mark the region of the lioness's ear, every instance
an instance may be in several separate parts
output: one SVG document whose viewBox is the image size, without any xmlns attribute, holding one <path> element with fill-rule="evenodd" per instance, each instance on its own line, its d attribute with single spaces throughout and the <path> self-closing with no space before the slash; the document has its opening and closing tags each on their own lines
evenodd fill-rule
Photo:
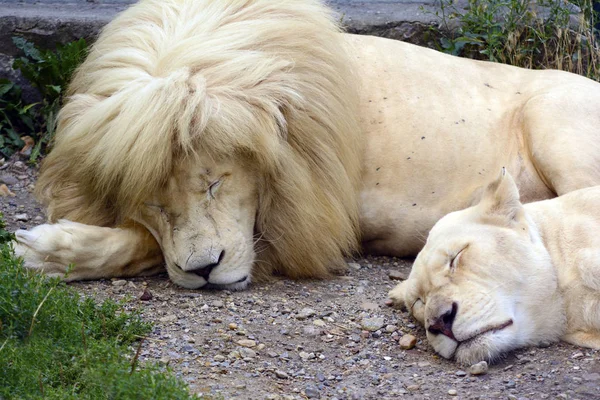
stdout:
<svg viewBox="0 0 600 400">
<path fill-rule="evenodd" d="M 506 169 L 502 168 L 501 172 L 498 178 L 489 184 L 486 189 L 478 206 L 486 217 L 498 218 L 505 223 L 511 224 L 520 220 L 523 215 L 523 207 L 521 203 L 518 189 L 513 179 Z"/>
</svg>

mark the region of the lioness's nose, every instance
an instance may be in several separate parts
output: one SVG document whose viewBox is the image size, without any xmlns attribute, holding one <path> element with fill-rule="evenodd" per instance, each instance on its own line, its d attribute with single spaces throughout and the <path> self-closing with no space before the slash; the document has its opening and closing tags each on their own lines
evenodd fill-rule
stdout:
<svg viewBox="0 0 600 400">
<path fill-rule="evenodd" d="M 456 316 L 458 307 L 456 302 L 453 302 L 451 310 L 446 311 L 441 315 L 434 319 L 433 322 L 429 325 L 428 330 L 431 333 L 435 335 L 442 334 L 454 340 L 456 340 L 452 331 L 452 326 Z"/>
<path fill-rule="evenodd" d="M 210 263 L 196 268 L 188 271 L 189 272 L 193 273 L 208 280 L 210 273 L 220 264 L 223 259 L 225 255 L 225 250 L 222 250 L 220 253 L 218 258 L 216 262 Z"/>
</svg>

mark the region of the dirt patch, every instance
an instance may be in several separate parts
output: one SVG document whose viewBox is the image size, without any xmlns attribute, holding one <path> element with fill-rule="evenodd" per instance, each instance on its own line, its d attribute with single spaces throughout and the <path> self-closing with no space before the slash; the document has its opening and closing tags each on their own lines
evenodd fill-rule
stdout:
<svg viewBox="0 0 600 400">
<path fill-rule="evenodd" d="M 193 392 L 219 395 L 228 399 L 302 399 L 306 398 L 351 399 L 391 398 L 530 399 L 600 399 L 600 352 L 560 343 L 543 348 L 530 348 L 511 353 L 491 366 L 486 375 L 469 375 L 468 368 L 440 358 L 428 347 L 423 329 L 405 313 L 385 307 L 386 293 L 396 284 L 390 277 L 409 273 L 410 261 L 385 257 L 369 258 L 350 261 L 347 275 L 328 281 L 292 281 L 280 279 L 267 284 L 254 284 L 245 292 L 215 291 L 190 291 L 173 286 L 165 275 L 141 279 L 84 282 L 72 284 L 77 290 L 100 299 L 109 298 L 126 301 L 129 308 L 141 308 L 144 317 L 155 324 L 154 332 L 143 342 L 141 359 L 167 365 L 187 382 Z M 12 160 L 0 167 L 0 184 L 5 183 L 16 197 L 0 197 L 0 209 L 11 229 L 32 227 L 43 220 L 43 213 L 31 195 L 37 170 L 20 160 Z M 404 351 L 398 342 L 407 334 L 417 337 L 416 347 Z"/>
</svg>

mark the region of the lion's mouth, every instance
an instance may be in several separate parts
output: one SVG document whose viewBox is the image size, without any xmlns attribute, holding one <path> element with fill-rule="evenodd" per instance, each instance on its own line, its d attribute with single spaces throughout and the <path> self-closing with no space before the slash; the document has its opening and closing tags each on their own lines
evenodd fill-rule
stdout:
<svg viewBox="0 0 600 400">
<path fill-rule="evenodd" d="M 468 346 L 480 337 L 486 334 L 500 331 L 512 325 L 514 320 L 510 319 L 502 324 L 490 326 L 482 329 L 477 330 L 466 339 L 458 341 L 458 345 L 457 350 L 461 346 Z"/>
</svg>

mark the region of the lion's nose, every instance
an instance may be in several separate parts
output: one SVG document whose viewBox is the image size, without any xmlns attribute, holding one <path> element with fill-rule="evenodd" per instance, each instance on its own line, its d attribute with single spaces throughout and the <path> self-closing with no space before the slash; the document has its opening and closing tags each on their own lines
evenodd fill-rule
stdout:
<svg viewBox="0 0 600 400">
<path fill-rule="evenodd" d="M 208 281 L 209 276 L 212 271 L 220 264 L 223 259 L 225 255 L 225 250 L 222 250 L 220 253 L 218 258 L 216 262 L 210 263 L 196 268 L 187 272 L 189 272 L 193 273 L 201 277 Z"/>
<path fill-rule="evenodd" d="M 452 326 L 456 316 L 458 307 L 456 302 L 453 302 L 451 310 L 447 311 L 438 317 L 429 325 L 428 330 L 431 333 L 435 335 L 442 334 L 454 340 L 456 340 L 452 331 Z"/>
</svg>

